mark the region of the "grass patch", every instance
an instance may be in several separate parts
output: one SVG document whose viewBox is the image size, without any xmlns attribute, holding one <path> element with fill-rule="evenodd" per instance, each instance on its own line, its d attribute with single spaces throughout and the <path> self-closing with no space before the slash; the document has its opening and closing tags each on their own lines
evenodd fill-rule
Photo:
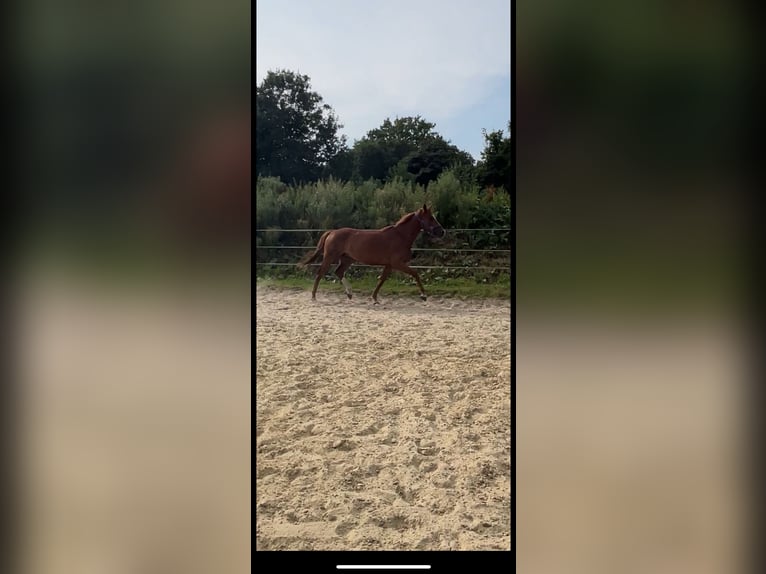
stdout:
<svg viewBox="0 0 766 574">
<path fill-rule="evenodd" d="M 477 283 L 474 279 L 464 278 L 446 278 L 440 281 L 429 282 L 422 278 L 427 296 L 455 296 L 481 298 L 510 298 L 510 279 L 489 283 Z M 313 285 L 313 277 L 304 277 L 291 276 L 287 277 L 258 277 L 256 287 L 269 287 L 310 291 Z M 379 298 L 388 295 L 418 296 L 418 289 L 415 281 L 408 278 L 398 278 L 392 275 L 383 285 L 379 293 Z M 377 278 L 374 274 L 350 279 L 353 292 L 356 297 L 369 298 L 377 283 Z M 343 286 L 337 278 L 333 281 L 326 278 L 319 285 L 318 291 L 329 292 L 336 292 L 340 295 L 344 294 Z"/>
</svg>

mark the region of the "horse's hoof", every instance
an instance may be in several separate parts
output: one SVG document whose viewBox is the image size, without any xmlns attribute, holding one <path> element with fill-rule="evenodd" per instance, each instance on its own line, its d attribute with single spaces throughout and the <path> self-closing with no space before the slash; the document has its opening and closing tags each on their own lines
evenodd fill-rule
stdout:
<svg viewBox="0 0 766 574">
<path fill-rule="evenodd" d="M 347 298 L 350 300 L 352 299 L 352 295 L 351 294 L 347 294 Z"/>
<path fill-rule="evenodd" d="M 379 303 L 380 302 L 376 299 L 374 299 L 373 302 L 374 305 L 378 305 Z"/>
<path fill-rule="evenodd" d="M 420 295 L 420 299 L 423 301 L 426 301 L 427 300 L 427 296 L 425 295 Z"/>
</svg>

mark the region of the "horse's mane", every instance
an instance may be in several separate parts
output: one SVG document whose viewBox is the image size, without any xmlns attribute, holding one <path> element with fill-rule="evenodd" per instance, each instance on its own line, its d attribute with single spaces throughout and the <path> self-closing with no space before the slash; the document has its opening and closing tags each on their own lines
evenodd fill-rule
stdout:
<svg viewBox="0 0 766 574">
<path fill-rule="evenodd" d="M 405 223 L 414 217 L 414 212 L 410 212 L 402 216 L 394 226 L 398 226 Z"/>
</svg>

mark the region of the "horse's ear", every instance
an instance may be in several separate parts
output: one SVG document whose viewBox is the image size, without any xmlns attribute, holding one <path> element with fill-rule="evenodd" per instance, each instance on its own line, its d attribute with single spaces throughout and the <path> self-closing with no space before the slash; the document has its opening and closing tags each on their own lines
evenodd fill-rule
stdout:
<svg viewBox="0 0 766 574">
<path fill-rule="evenodd" d="M 428 209 L 426 204 L 424 202 L 422 209 L 424 212 L 428 212 Z"/>
</svg>

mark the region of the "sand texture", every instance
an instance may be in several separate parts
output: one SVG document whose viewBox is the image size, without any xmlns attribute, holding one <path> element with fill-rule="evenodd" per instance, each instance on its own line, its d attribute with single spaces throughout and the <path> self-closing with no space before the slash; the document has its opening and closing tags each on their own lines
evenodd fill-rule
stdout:
<svg viewBox="0 0 766 574">
<path fill-rule="evenodd" d="M 130 288 L 107 290 L 80 279 L 63 285 L 46 276 L 26 291 L 20 315 L 18 347 L 20 380 L 19 419 L 20 474 L 23 487 L 18 504 L 23 517 L 20 539 L 22 572 L 46 574 L 202 573 L 245 573 L 251 571 L 251 321 L 249 292 L 238 298 Z"/>
<path fill-rule="evenodd" d="M 414 287 L 412 297 L 381 296 L 381 305 L 373 306 L 364 293 L 348 302 L 340 289 L 323 285 L 313 303 L 309 292 L 257 288 L 256 297 L 256 550 L 510 549 L 510 301 L 431 298 L 425 303 L 419 301 Z"/>
</svg>

